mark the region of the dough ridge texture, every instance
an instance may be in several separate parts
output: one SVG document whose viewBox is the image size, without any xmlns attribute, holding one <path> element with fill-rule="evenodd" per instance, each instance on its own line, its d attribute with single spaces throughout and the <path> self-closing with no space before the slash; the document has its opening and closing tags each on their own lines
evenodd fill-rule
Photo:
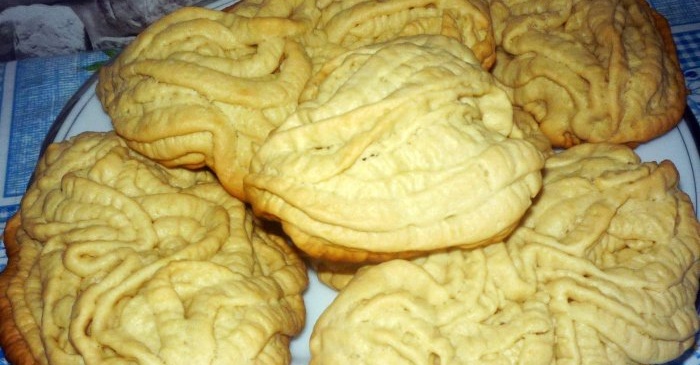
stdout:
<svg viewBox="0 0 700 365">
<path fill-rule="evenodd" d="M 679 122 L 686 106 L 686 88 L 669 25 L 666 20 L 644 1 L 635 0 L 557 1 L 541 1 L 495 0 L 490 3 L 497 48 L 496 65 L 493 69 L 494 76 L 505 85 L 512 88 L 513 103 L 532 115 L 555 147 L 568 147 L 585 142 L 597 143 L 602 142 L 635 145 L 648 141 L 665 133 Z"/>
<path fill-rule="evenodd" d="M 503 242 L 470 250 L 456 249 L 431 254 L 410 260 L 393 260 L 360 268 L 346 284 L 316 323 L 311 339 L 312 364 L 578 364 L 600 364 L 665 363 L 676 358 L 693 345 L 699 326 L 695 303 L 700 273 L 700 227 L 688 196 L 678 189 L 678 174 L 672 162 L 642 163 L 632 150 L 624 146 L 605 144 L 582 144 L 549 158 L 545 166 L 542 191 L 518 228 Z"/>
<path fill-rule="evenodd" d="M 291 358 L 288 341 L 304 327 L 305 311 L 302 294 L 307 284 L 306 267 L 301 259 L 282 237 L 266 230 L 241 201 L 230 196 L 209 172 L 193 172 L 182 168 L 168 169 L 130 150 L 124 141 L 113 133 L 84 133 L 68 141 L 50 146 L 38 167 L 35 181 L 26 194 L 6 241 L 10 255 L 8 270 L 1 275 L 0 287 L 6 288 L 0 301 L 3 312 L 2 329 L 11 328 L 22 336 L 0 336 L 4 348 L 21 347 L 25 342 L 30 355 L 12 355 L 39 364 L 97 364 L 112 363 L 287 364 Z"/>
<path fill-rule="evenodd" d="M 227 12 L 187 7 L 171 13 L 145 30 L 110 64 L 100 70 L 97 94 L 117 133 L 125 139 L 131 148 L 169 167 L 180 166 L 192 168 L 209 167 L 214 171 L 226 189 L 237 198 L 245 200 L 242 190 L 242 180 L 247 172 L 251 157 L 270 131 L 279 125 L 296 107 L 299 95 L 311 72 L 311 65 L 304 49 L 292 36 L 302 33 L 308 25 L 302 22 L 273 17 L 246 17 Z"/>
<path fill-rule="evenodd" d="M 308 83 L 297 111 L 269 136 L 252 160 L 250 173 L 244 181 L 245 192 L 256 213 L 280 221 L 297 246 L 311 256 L 336 261 L 363 262 L 457 246 L 467 247 L 491 243 L 503 237 L 513 229 L 539 189 L 544 154 L 525 138 L 513 121 L 513 112 L 506 94 L 481 67 L 468 48 L 448 37 L 423 35 L 403 38 L 350 51 L 326 63 Z"/>
</svg>

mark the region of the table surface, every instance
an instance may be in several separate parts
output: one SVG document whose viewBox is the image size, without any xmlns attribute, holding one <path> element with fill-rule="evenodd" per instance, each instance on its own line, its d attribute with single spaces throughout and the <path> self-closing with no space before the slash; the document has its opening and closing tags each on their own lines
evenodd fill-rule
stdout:
<svg viewBox="0 0 700 365">
<path fill-rule="evenodd" d="M 39 156 L 42 143 L 58 116 L 84 83 L 92 76 L 97 65 L 109 59 L 108 55 L 99 51 L 0 63 L 0 165 L 0 230 L 4 229 L 5 223 L 17 210 Z M 671 24 L 679 58 L 690 93 L 687 104 L 694 115 L 700 117 L 700 0 L 650 0 L 651 5 L 666 17 Z M 678 360 L 673 364 L 700 364 L 700 350 L 696 350 L 684 360 Z M 4 269 L 7 260 L 4 250 L 0 250 L 0 270 Z M 7 364 L 0 349 L 0 365 Z"/>
</svg>

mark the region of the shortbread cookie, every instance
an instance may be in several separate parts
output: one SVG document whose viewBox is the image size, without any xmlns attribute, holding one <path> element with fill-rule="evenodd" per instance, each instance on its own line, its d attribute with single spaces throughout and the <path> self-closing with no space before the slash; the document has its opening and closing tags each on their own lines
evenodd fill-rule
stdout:
<svg viewBox="0 0 700 365">
<path fill-rule="evenodd" d="M 392 1 L 370 0 L 265 0 L 243 0 L 224 10 L 248 17 L 274 16 L 308 24 L 310 30 L 299 37 L 311 59 L 315 70 L 327 61 L 340 54 L 363 46 L 390 41 L 404 36 L 427 35 L 442 35 L 456 39 L 470 48 L 483 67 L 487 69 L 491 68 L 495 60 L 495 45 L 488 6 L 486 0 L 396 0 Z"/>
<path fill-rule="evenodd" d="M 633 151 L 624 146 L 583 144 L 548 159 L 545 168 L 542 191 L 521 224 L 505 242 L 471 250 L 450 250 L 407 261 L 395 260 L 360 269 L 316 322 L 310 345 L 313 364 L 549 364 L 558 363 L 597 364 L 664 363 L 679 356 L 694 343 L 694 335 L 699 329 L 695 303 L 700 273 L 700 227 L 688 196 L 678 189 L 678 176 L 672 162 L 641 163 Z"/>
<path fill-rule="evenodd" d="M 535 273 L 550 298 L 549 307 L 557 325 L 557 353 L 566 359 L 603 357 L 611 364 L 628 363 L 662 363 L 678 357 L 693 344 L 695 333 L 700 329 L 695 304 L 700 273 L 700 225 L 689 197 L 679 189 L 679 174 L 671 161 L 642 162 L 632 149 L 620 145 L 606 144 L 585 144 L 550 158 L 546 161 L 542 192 L 508 243 L 521 246 L 520 257 L 536 259 Z"/>
<path fill-rule="evenodd" d="M 362 270 L 338 295 L 317 321 L 310 340 L 311 364 L 511 364 L 516 364 L 519 357 L 528 361 L 523 363 L 548 365 L 552 363 L 555 332 L 554 325 L 544 300 L 536 295 L 535 282 L 521 278 L 502 243 L 468 251 L 457 250 L 431 255 L 426 259 L 413 261 L 393 260 Z"/>
<path fill-rule="evenodd" d="M 556 147 L 568 147 L 584 142 L 608 142 L 635 145 L 652 139 L 665 133 L 679 122 L 685 107 L 686 88 L 668 23 L 643 0 L 614 0 L 538 2 L 515 0 L 491 0 L 491 9 L 494 31 L 497 42 L 497 62 L 493 72 L 497 79 L 513 89 L 513 102 L 535 118 L 543 132 Z"/>
<path fill-rule="evenodd" d="M 474 53 L 480 64 L 487 69 L 493 65 L 495 58 L 495 47 L 488 5 L 485 0 L 400 0 L 392 1 L 370 0 L 321 0 L 316 2 L 320 12 L 320 18 L 316 28 L 323 31 L 329 43 L 350 49 L 387 41 L 403 36 L 426 35 L 442 35 L 454 38 L 469 47 Z"/>
<path fill-rule="evenodd" d="M 403 257 L 452 246 L 473 247 L 500 240 L 513 229 L 539 190 L 544 156 L 514 124 L 512 107 L 505 93 L 483 69 L 468 48 L 455 40 L 444 36 L 416 36 L 360 48 L 330 61 L 309 82 L 303 96 L 305 101 L 285 123 L 272 133 L 253 159 L 250 175 L 245 179 L 246 194 L 256 212 L 268 218 L 279 220 L 296 245 L 312 257 L 335 261 L 380 261 L 399 256 Z"/>
<path fill-rule="evenodd" d="M 279 125 L 297 106 L 299 94 L 310 75 L 311 66 L 303 48 L 292 36 L 305 32 L 309 23 L 276 17 L 245 17 L 231 13 L 200 8 L 183 8 L 159 20 L 141 34 L 109 65 L 101 69 L 97 93 L 118 134 L 126 139 L 131 148 L 167 166 L 210 167 L 232 195 L 244 200 L 241 185 L 252 155 L 270 131 Z"/>
<path fill-rule="evenodd" d="M 320 11 L 315 0 L 244 0 L 235 3 L 224 9 L 224 11 L 251 18 L 260 17 L 269 17 L 286 18 L 298 23 L 304 23 L 309 30 L 315 27 L 320 17 Z"/>
<path fill-rule="evenodd" d="M 2 282 L 8 284 L 2 299 L 10 304 L 10 317 L 3 316 L 3 326 L 16 327 L 36 363 L 78 364 L 135 363 L 190 363 L 288 364 L 290 360 L 289 340 L 303 328 L 305 315 L 302 293 L 307 284 L 305 265 L 283 238 L 263 229 L 243 203 L 227 194 L 211 173 L 166 168 L 133 152 L 114 134 L 89 133 L 60 144 L 50 146 L 38 167 L 35 181 L 23 198 L 19 215 L 22 223 L 7 242 L 11 270 L 2 274 Z M 1 335 L 3 348 L 14 352 L 12 339 Z"/>
</svg>

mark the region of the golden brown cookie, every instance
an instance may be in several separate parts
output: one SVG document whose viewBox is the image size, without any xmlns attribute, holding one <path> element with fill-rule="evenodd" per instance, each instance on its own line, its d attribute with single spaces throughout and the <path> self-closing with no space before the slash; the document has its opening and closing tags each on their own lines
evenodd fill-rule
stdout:
<svg viewBox="0 0 700 365">
<path fill-rule="evenodd" d="M 34 183 L 22 199 L 19 225 L 8 224 L 10 263 L 1 278 L 7 289 L 3 291 L 3 314 L 9 314 L 35 362 L 70 364 L 124 362 L 153 363 L 214 363 L 218 362 L 287 364 L 290 360 L 289 340 L 303 328 L 305 312 L 302 295 L 307 283 L 305 265 L 283 238 L 264 229 L 242 202 L 230 196 L 209 172 L 194 172 L 184 169 L 168 169 L 130 150 L 122 139 L 113 134 L 85 133 L 67 142 L 50 146 L 38 167 Z M 2 345 L 12 359 L 15 349 L 3 330 Z"/>
<path fill-rule="evenodd" d="M 319 281 L 320 282 L 334 290 L 338 291 L 347 286 L 348 282 L 353 279 L 357 272 L 361 269 L 368 266 L 373 266 L 374 264 L 346 262 L 333 262 L 325 260 L 308 260 L 309 264 Z"/>
<path fill-rule="evenodd" d="M 679 122 L 685 107 L 686 88 L 668 23 L 643 0 L 614 0 L 538 2 L 514 0 L 491 0 L 491 11 L 497 47 L 497 61 L 492 73 L 502 82 L 512 88 L 514 104 L 531 114 L 555 147 L 568 147 L 584 142 L 605 142 L 635 145 L 652 139 L 666 132 Z"/>
<path fill-rule="evenodd" d="M 12 364 L 17 365 L 33 365 L 37 363 L 32 354 L 27 343 L 14 320 L 12 306 L 8 298 L 5 294 L 10 283 L 11 278 L 15 276 L 19 268 L 19 247 L 16 240 L 17 231 L 20 225 L 20 219 L 19 214 L 16 214 L 7 221 L 3 237 L 4 248 L 8 259 L 7 265 L 0 275 L 0 343 L 6 359 Z"/>
<path fill-rule="evenodd" d="M 279 221 L 298 247 L 313 257 L 334 261 L 377 261 L 455 246 L 470 247 L 491 243 L 504 237 L 513 229 L 539 189 L 543 155 L 514 124 L 511 105 L 505 93 L 481 67 L 468 48 L 455 40 L 444 36 L 416 36 L 360 48 L 330 61 L 309 82 L 303 96 L 305 101 L 291 117 L 268 137 L 251 164 L 251 173 L 245 180 L 246 193 L 256 213 Z"/>
<path fill-rule="evenodd" d="M 193 168 L 207 166 L 213 170 L 230 193 L 240 199 L 244 199 L 241 185 L 251 157 L 270 131 L 279 125 L 297 106 L 299 94 L 310 75 L 311 67 L 303 47 L 292 37 L 305 31 L 308 26 L 304 21 L 262 16 L 250 18 L 233 13 L 197 8 L 183 8 L 159 20 L 141 34 L 109 65 L 101 69 L 97 93 L 118 134 L 127 140 L 130 147 L 167 166 L 182 166 Z"/>
<path fill-rule="evenodd" d="M 443 364 L 663 363 L 678 357 L 694 343 L 694 337 L 699 328 L 695 304 L 700 273 L 700 226 L 688 196 L 678 189 L 678 174 L 671 162 L 642 163 L 632 150 L 624 146 L 608 144 L 582 144 L 549 158 L 545 166 L 542 191 L 521 224 L 505 242 L 470 250 L 450 250 L 407 261 L 395 260 L 360 269 L 316 322 L 310 345 L 313 364 L 427 364 Z"/>
</svg>

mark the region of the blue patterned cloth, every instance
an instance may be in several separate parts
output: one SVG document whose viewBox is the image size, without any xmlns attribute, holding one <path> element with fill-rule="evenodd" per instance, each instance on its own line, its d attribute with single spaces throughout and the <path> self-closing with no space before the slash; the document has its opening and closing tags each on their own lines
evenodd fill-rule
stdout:
<svg viewBox="0 0 700 365">
<path fill-rule="evenodd" d="M 700 1 L 694 0 L 649 0 L 650 4 L 658 11 L 663 14 L 672 26 L 678 26 L 693 25 L 700 22 Z"/>
<path fill-rule="evenodd" d="M 0 138 L 1 145 L 0 156 L 3 168 L 0 177 L 2 193 L 0 200 L 0 227 L 4 228 L 5 221 L 17 210 L 19 201 L 24 192 L 38 158 L 40 147 L 49 129 L 64 106 L 77 90 L 91 75 L 96 63 L 104 61 L 108 58 L 103 52 L 94 52 L 58 57 L 30 59 L 0 64 L 0 93 L 2 100 L 0 107 Z"/>
<path fill-rule="evenodd" d="M 0 64 L 0 161 L 2 165 L 0 172 L 0 231 L 4 229 L 6 221 L 15 213 L 35 166 L 43 140 L 57 117 L 68 101 L 92 74 L 95 65 L 108 60 L 108 56 L 100 51 L 73 55 L 47 58 L 30 59 Z M 668 0 L 650 0 L 651 4 L 669 19 L 688 88 L 691 92 L 687 102 L 695 115 L 700 117 L 700 1 Z M 696 348 L 691 350 L 668 365 L 700 365 L 700 351 Z M 5 249 L 0 249 L 0 271 L 6 266 Z M 8 365 L 0 348 L 0 365 Z"/>
<path fill-rule="evenodd" d="M 686 84 L 690 92 L 688 99 L 688 104 L 695 116 L 700 116 L 700 26 L 695 29 L 674 32 L 674 39 L 676 43 L 678 56 L 683 68 Z"/>
<path fill-rule="evenodd" d="M 700 1 L 696 0 L 650 0 L 650 4 L 657 10 L 666 17 L 672 27 L 673 36 L 676 43 L 678 56 L 686 78 L 686 83 L 691 93 L 688 99 L 688 104 L 695 116 L 700 116 Z"/>
</svg>

